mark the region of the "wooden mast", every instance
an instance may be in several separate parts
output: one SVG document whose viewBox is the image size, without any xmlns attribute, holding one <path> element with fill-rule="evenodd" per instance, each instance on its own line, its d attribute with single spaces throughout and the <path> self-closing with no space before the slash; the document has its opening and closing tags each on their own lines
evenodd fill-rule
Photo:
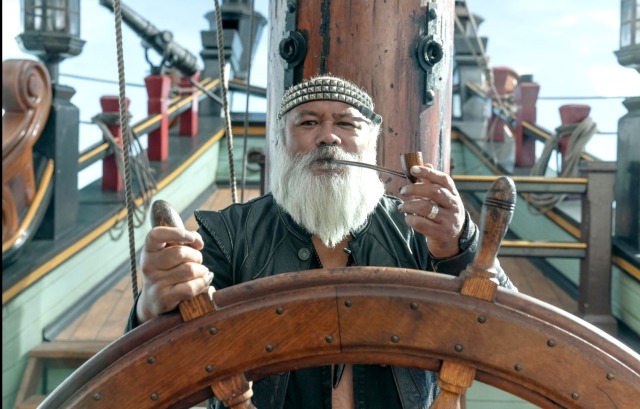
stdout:
<svg viewBox="0 0 640 409">
<path fill-rule="evenodd" d="M 344 0 L 273 0 L 270 10 L 270 34 L 268 100 L 268 128 L 272 136 L 278 103 L 285 88 L 311 76 L 328 73 L 349 79 L 367 90 L 374 98 L 376 111 L 384 117 L 379 148 L 378 164 L 397 170 L 401 169 L 400 156 L 406 152 L 421 151 L 426 161 L 443 170 L 449 172 L 450 154 L 451 93 L 453 57 L 454 0 L 390 1 Z M 405 182 L 396 177 L 382 176 L 387 183 L 387 191 L 394 194 Z"/>
</svg>

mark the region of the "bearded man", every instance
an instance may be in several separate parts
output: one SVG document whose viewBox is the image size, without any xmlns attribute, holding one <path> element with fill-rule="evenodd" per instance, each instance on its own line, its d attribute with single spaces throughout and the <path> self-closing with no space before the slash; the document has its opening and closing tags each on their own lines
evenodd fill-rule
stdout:
<svg viewBox="0 0 640 409">
<path fill-rule="evenodd" d="M 254 279 L 287 272 L 349 266 L 402 267 L 458 275 L 473 259 L 478 243 L 477 228 L 467 213 L 451 177 L 429 165 L 412 167 L 411 172 L 419 180 L 400 189 L 403 201 L 385 194 L 383 184 L 373 170 L 336 164 L 332 158 L 375 164 L 377 143 L 382 118 L 375 113 L 373 102 L 368 94 L 351 82 L 330 75 L 305 81 L 285 91 L 278 115 L 279 129 L 271 155 L 271 192 L 244 204 L 235 204 L 221 211 L 195 211 L 199 232 L 167 227 L 155 227 L 147 235 L 142 258 L 143 287 L 131 316 L 130 327 L 172 310 L 182 301 L 213 288 L 219 289 Z M 336 365 L 303 369 L 270 377 L 254 382 L 252 401 L 258 409 L 314 409 L 397 408 L 412 409 L 429 407 L 438 391 L 435 374 L 421 369 L 371 365 Z M 505 273 L 497 266 L 500 285 L 513 288 Z M 179 249 L 166 243 L 180 243 Z"/>
</svg>

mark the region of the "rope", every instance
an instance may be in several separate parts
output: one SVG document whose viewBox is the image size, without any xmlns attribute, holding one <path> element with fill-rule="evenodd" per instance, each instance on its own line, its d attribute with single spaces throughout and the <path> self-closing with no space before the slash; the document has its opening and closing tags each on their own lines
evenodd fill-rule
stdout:
<svg viewBox="0 0 640 409">
<path fill-rule="evenodd" d="M 246 185 L 247 160 L 248 130 L 248 115 L 249 109 L 250 87 L 253 47 L 253 41 L 249 41 L 249 46 L 248 55 L 249 55 L 247 71 L 246 86 L 245 94 L 246 94 L 244 118 L 243 150 L 242 184 L 241 195 L 241 202 L 244 202 L 245 189 Z M 252 38 L 254 31 L 254 6 L 255 0 L 251 0 L 250 21 L 250 35 Z"/>
<path fill-rule="evenodd" d="M 100 78 L 81 75 L 66 73 L 60 73 L 59 76 L 71 78 L 88 81 L 104 83 L 111 84 L 119 84 L 119 82 L 114 80 Z M 131 83 L 125 83 L 125 85 L 131 87 L 146 88 L 145 84 Z"/>
<path fill-rule="evenodd" d="M 487 77 L 487 81 L 493 95 L 501 111 L 512 116 L 513 111 L 509 109 L 503 101 L 495 86 L 495 80 L 492 69 L 489 66 L 489 59 L 486 54 L 482 41 L 478 33 L 478 27 L 474 17 L 465 1 L 462 4 L 466 10 L 468 16 L 473 30 L 473 34 L 478 47 L 478 53 L 481 57 L 485 74 Z M 465 34 L 465 40 L 472 51 L 473 49 L 473 55 L 476 56 L 476 50 L 467 39 L 466 32 L 456 13 L 455 20 L 458 27 L 462 34 Z"/>
<path fill-rule="evenodd" d="M 137 269 L 134 232 L 133 213 L 134 205 L 131 190 L 130 166 L 128 153 L 130 149 L 130 135 L 131 131 L 129 127 L 128 114 L 125 104 L 126 99 L 125 90 L 125 81 L 121 25 L 122 17 L 120 0 L 114 0 L 114 7 L 116 38 L 119 85 L 119 101 L 120 121 L 123 137 L 124 153 L 123 157 L 124 167 L 125 191 L 125 198 L 127 210 L 127 221 L 129 241 L 130 264 L 133 298 L 136 299 L 138 294 L 137 277 Z"/>
<path fill-rule="evenodd" d="M 596 125 L 589 116 L 581 122 L 577 124 L 566 125 L 556 128 L 556 132 L 545 144 L 543 151 L 531 170 L 531 176 L 545 176 L 545 175 L 552 152 L 557 151 L 561 137 L 568 132 L 571 132 L 564 157 L 564 164 L 558 177 L 572 177 L 579 163 L 581 156 L 584 151 L 587 144 L 591 138 L 597 131 Z M 568 194 L 538 193 L 527 194 L 528 206 L 531 213 L 544 213 L 552 208 L 566 197 Z"/>
<path fill-rule="evenodd" d="M 216 19 L 217 25 L 217 37 L 220 75 L 224 114 L 227 139 L 230 177 L 230 183 L 232 203 L 237 203 L 237 195 L 236 180 L 233 157 L 233 138 L 231 126 L 230 114 L 228 100 L 228 84 L 225 73 L 225 67 L 222 20 L 220 6 L 218 0 L 214 0 L 215 4 Z"/>
<path fill-rule="evenodd" d="M 489 60 L 485 52 L 481 39 L 478 34 L 478 28 L 474 16 L 470 11 L 468 6 L 465 1 L 463 5 L 469 18 L 473 32 L 474 39 L 476 39 L 477 47 L 471 42 L 462 23 L 456 13 L 455 18 L 455 24 L 459 31 L 464 35 L 464 39 L 473 57 L 480 56 L 482 68 L 483 68 L 492 97 L 491 104 L 492 111 L 494 100 L 500 111 L 509 117 L 513 117 L 515 111 L 510 96 L 506 95 L 506 100 L 499 94 L 495 85 L 495 78 L 492 70 L 489 66 Z M 497 157 L 499 153 L 494 143 L 493 136 L 497 121 L 492 123 L 484 137 L 489 140 L 488 150 L 492 153 L 493 162 L 497 164 Z"/>
<path fill-rule="evenodd" d="M 138 136 L 135 132 L 130 132 L 133 137 L 134 146 L 129 150 L 128 154 L 134 175 L 133 179 L 137 181 L 143 200 L 142 205 L 134 208 L 134 227 L 141 227 L 145 220 L 147 212 L 150 207 L 151 198 L 157 189 L 155 178 L 153 176 L 153 171 L 148 161 L 148 157 L 144 154 L 132 155 L 134 147 L 138 153 L 144 152 Z M 120 175 L 124 175 L 124 149 L 118 142 L 109 129 L 107 125 L 118 124 L 118 115 L 110 113 L 102 113 L 92 117 L 92 122 L 102 130 L 104 139 L 113 148 L 117 167 Z M 122 219 L 111 228 L 110 232 L 111 238 L 115 240 L 121 237 L 124 227 Z"/>
<path fill-rule="evenodd" d="M 498 148 L 495 140 L 493 137 L 489 137 L 489 135 L 494 135 L 497 125 L 502 121 L 497 117 L 490 125 L 488 129 L 487 128 L 486 139 L 488 140 L 488 144 L 487 151 L 491 154 L 493 163 L 498 164 L 500 158 L 504 157 L 507 151 L 513 148 L 512 144 L 504 143 Z M 514 132 L 510 125 L 505 122 L 503 122 L 502 126 L 506 126 L 513 136 Z"/>
<path fill-rule="evenodd" d="M 104 124 L 100 125 L 106 138 L 110 141 L 116 150 L 118 169 L 121 165 L 124 169 L 123 175 L 125 184 L 125 198 L 127 210 L 127 223 L 128 227 L 130 262 L 132 289 L 134 300 L 138 297 L 137 274 L 134 228 L 134 215 L 135 211 L 133 197 L 131 189 L 131 168 L 130 164 L 131 138 L 132 131 L 129 126 L 128 113 L 125 104 L 126 99 L 125 88 L 125 82 L 121 24 L 122 20 L 121 0 L 114 0 L 114 8 L 117 54 L 118 71 L 120 124 L 123 136 L 123 147 L 121 151 L 113 137 Z M 233 160 L 233 140 L 228 99 L 228 85 L 225 74 L 224 50 L 221 13 L 218 0 L 215 0 L 215 4 L 217 24 L 217 34 L 222 97 L 229 155 L 230 183 L 233 203 L 237 203 L 236 181 Z M 136 170 L 143 197 L 144 208 L 143 215 L 148 207 L 148 201 L 155 190 L 155 181 L 151 182 L 153 189 L 144 188 L 152 178 L 150 174 L 143 169 L 150 169 L 146 166 L 137 166 Z M 122 166 L 120 162 L 120 152 L 122 152 Z M 100 118 L 96 118 L 98 124 Z"/>
<path fill-rule="evenodd" d="M 224 104 L 223 100 L 215 94 L 209 90 L 193 79 L 193 77 L 190 77 L 189 80 L 191 84 L 201 91 L 210 98 L 216 102 L 223 106 Z"/>
</svg>

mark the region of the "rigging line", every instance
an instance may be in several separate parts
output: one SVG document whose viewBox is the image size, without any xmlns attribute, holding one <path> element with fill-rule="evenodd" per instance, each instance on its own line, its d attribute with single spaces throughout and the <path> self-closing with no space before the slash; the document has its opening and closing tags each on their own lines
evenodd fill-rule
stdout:
<svg viewBox="0 0 640 409">
<path fill-rule="evenodd" d="M 211 91 L 206 88 L 192 77 L 189 77 L 189 82 L 209 97 L 218 103 L 222 106 L 224 106 L 224 101 L 218 96 Z"/>
<path fill-rule="evenodd" d="M 489 68 L 488 59 L 483 53 L 482 47 L 479 52 L 469 39 L 465 29 L 456 13 L 455 19 L 455 23 L 459 30 L 461 32 L 466 43 L 472 53 L 473 57 L 479 56 L 487 77 L 487 81 L 493 95 L 495 95 L 495 99 L 499 109 L 509 115 L 510 115 L 510 111 L 503 102 L 501 96 L 499 95 L 495 86 L 495 82 L 492 70 Z M 469 15 L 469 11 L 467 7 L 467 12 Z"/>
<path fill-rule="evenodd" d="M 135 144 L 137 155 L 130 151 L 129 155 L 133 172 L 131 179 L 136 181 L 139 187 L 142 200 L 141 206 L 135 207 L 135 220 L 134 227 L 140 227 L 143 223 L 150 205 L 150 199 L 157 190 L 157 185 L 147 157 L 141 145 L 138 135 L 132 131 L 132 140 Z M 101 113 L 92 118 L 95 124 L 102 130 L 104 140 L 113 148 L 118 172 L 118 177 L 122 177 L 124 168 L 123 157 L 124 157 L 123 148 L 108 128 L 108 124 L 118 125 L 117 120 L 113 114 L 109 113 Z M 112 239 L 117 239 L 122 235 L 122 231 L 124 227 L 124 218 L 115 223 L 110 232 Z"/>
<path fill-rule="evenodd" d="M 540 96 L 536 99 L 541 100 L 589 100 L 610 99 L 620 99 L 633 98 L 628 96 Z"/>
<path fill-rule="evenodd" d="M 478 34 L 478 27 L 476 23 L 475 18 L 471 12 L 466 1 L 463 4 L 466 10 L 469 17 L 476 40 L 477 40 L 479 49 L 484 59 L 486 64 L 488 64 L 488 59 L 485 52 L 484 47 L 480 38 Z"/>
<path fill-rule="evenodd" d="M 129 157 L 130 143 L 130 130 L 128 118 L 128 111 L 125 105 L 126 98 L 125 91 L 125 79 L 123 53 L 122 34 L 121 26 L 122 20 L 122 16 L 120 0 L 114 0 L 114 7 L 116 38 L 117 52 L 117 58 L 119 85 L 119 99 L 120 125 L 122 130 L 123 142 L 124 175 L 125 183 L 125 198 L 127 210 L 127 220 L 129 239 L 130 265 L 132 289 L 134 300 L 138 297 L 137 274 L 134 231 L 133 222 L 133 203 L 131 189 L 131 182 Z"/>
<path fill-rule="evenodd" d="M 477 50 L 475 46 L 471 42 L 457 14 L 456 13 L 455 19 L 455 23 L 457 27 L 462 34 L 464 40 L 472 54 L 473 57 L 480 56 L 478 57 L 482 60 L 482 64 L 487 74 L 488 80 L 489 85 L 493 94 L 496 95 L 496 101 L 501 111 L 510 114 L 510 112 L 503 102 L 495 87 L 495 84 L 493 74 L 489 67 L 487 57 Z"/>
<path fill-rule="evenodd" d="M 482 56 L 471 42 L 469 38 L 466 34 L 464 27 L 457 14 L 456 14 L 455 18 L 455 22 L 456 26 L 462 34 L 463 38 L 469 49 L 472 53 L 472 56 L 475 57 L 479 55 L 482 60 Z M 483 59 L 483 63 L 486 67 L 487 63 L 484 59 Z"/>
<path fill-rule="evenodd" d="M 246 82 L 245 101 L 244 126 L 243 142 L 242 167 L 242 179 L 241 202 L 244 202 L 245 189 L 246 185 L 247 155 L 248 133 L 248 116 L 250 92 L 250 84 L 252 61 L 253 46 L 254 24 L 254 12 L 255 0 L 251 0 L 250 21 L 250 32 L 249 30 L 250 37 L 248 55 L 249 57 L 248 62 Z"/>
<path fill-rule="evenodd" d="M 224 48 L 223 39 L 223 29 L 220 6 L 218 0 L 214 0 L 216 16 L 218 53 L 221 86 L 225 124 L 227 139 L 228 154 L 230 178 L 230 183 L 232 203 L 237 203 L 237 196 L 236 181 L 233 157 L 233 136 L 231 126 L 230 115 L 227 91 L 228 93 L 228 83 L 226 79 L 225 70 Z"/>
<path fill-rule="evenodd" d="M 59 76 L 89 81 L 105 83 L 112 84 L 119 84 L 119 81 L 115 80 L 103 79 L 94 77 L 90 77 L 81 75 L 60 73 Z M 126 86 L 137 87 L 142 88 L 146 88 L 145 84 L 131 83 L 125 83 Z"/>
<path fill-rule="evenodd" d="M 475 18 L 471 12 L 466 1 L 462 3 L 467 12 L 473 31 L 474 36 L 477 42 L 481 57 L 484 63 L 484 67 L 488 77 L 488 82 L 494 97 L 496 100 L 500 108 L 505 112 L 510 111 L 506 105 L 503 101 L 501 95 L 497 91 L 495 84 L 495 80 L 492 69 L 489 66 L 489 60 L 484 49 L 481 38 L 478 34 L 478 27 L 476 23 Z M 467 35 L 463 30 L 463 34 Z"/>
</svg>

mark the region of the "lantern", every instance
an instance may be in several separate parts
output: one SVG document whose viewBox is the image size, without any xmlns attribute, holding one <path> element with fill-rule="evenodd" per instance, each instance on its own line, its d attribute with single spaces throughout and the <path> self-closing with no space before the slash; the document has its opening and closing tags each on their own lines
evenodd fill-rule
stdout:
<svg viewBox="0 0 640 409">
<path fill-rule="evenodd" d="M 58 72 L 58 63 L 66 58 L 78 55 L 82 50 L 85 41 L 80 39 L 80 0 L 21 0 L 22 15 L 24 32 L 17 37 L 17 42 L 23 50 L 37 56 L 46 64 L 53 82 L 57 82 Z"/>
<path fill-rule="evenodd" d="M 620 36 L 620 49 L 615 52 L 618 60 L 619 64 L 630 68 L 634 68 L 640 72 L 640 3 L 636 0 L 621 0 Z"/>
</svg>

